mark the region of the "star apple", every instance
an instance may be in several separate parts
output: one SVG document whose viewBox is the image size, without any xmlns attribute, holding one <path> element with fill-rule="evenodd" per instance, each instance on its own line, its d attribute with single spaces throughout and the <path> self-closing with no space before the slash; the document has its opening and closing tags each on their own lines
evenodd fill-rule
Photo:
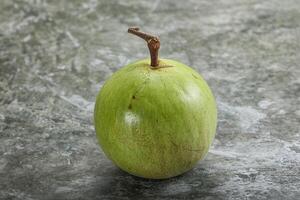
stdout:
<svg viewBox="0 0 300 200">
<path fill-rule="evenodd" d="M 140 31 L 136 28 L 129 28 L 129 32 L 146 40 L 150 51 L 151 59 L 140 60 L 127 65 L 116 72 L 104 84 L 96 99 L 94 114 L 95 127 L 99 143 L 107 157 L 123 170 L 131 174 L 141 177 L 155 179 L 163 179 L 179 175 L 189 170 L 206 155 L 215 135 L 217 120 L 217 111 L 214 97 L 207 83 L 195 70 L 177 61 L 166 59 L 158 59 L 158 52 L 160 45 L 159 38 Z"/>
</svg>

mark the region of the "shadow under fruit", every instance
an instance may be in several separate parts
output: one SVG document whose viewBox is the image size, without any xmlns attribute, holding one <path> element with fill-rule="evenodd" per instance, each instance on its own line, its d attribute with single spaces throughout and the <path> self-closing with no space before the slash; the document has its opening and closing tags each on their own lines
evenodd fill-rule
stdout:
<svg viewBox="0 0 300 200">
<path fill-rule="evenodd" d="M 97 97 L 94 112 L 94 118 L 97 137 L 104 152 L 118 167 L 129 173 L 143 178 L 162 179 L 179 175 L 189 170 L 206 155 L 215 135 L 217 120 L 217 112 L 215 100 L 209 87 L 203 78 L 195 71 L 189 67 L 173 60 L 157 58 L 160 42 L 158 38 L 140 31 L 136 28 L 128 28 L 129 32 L 142 38 L 147 42 L 151 58 L 137 61 L 122 68 L 112 75 L 110 79 L 106 81 Z"/>
</svg>

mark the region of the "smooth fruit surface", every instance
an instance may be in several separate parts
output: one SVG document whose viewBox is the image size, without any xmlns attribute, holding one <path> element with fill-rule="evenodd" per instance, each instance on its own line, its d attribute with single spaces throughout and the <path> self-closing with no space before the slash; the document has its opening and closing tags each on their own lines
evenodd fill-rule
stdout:
<svg viewBox="0 0 300 200">
<path fill-rule="evenodd" d="M 125 66 L 115 73 L 112 76 L 104 85 L 97 97 L 94 113 L 95 126 L 98 140 L 105 154 L 118 166 L 125 171 L 134 175 L 146 178 L 160 179 L 172 177 L 184 173 L 190 169 L 200 160 L 206 155 L 214 137 L 217 123 L 217 112 L 215 100 L 209 87 L 203 78 L 195 71 L 189 67 L 181 63 L 171 60 L 161 59 L 158 68 L 151 68 L 149 59 L 145 59 Z"/>
</svg>

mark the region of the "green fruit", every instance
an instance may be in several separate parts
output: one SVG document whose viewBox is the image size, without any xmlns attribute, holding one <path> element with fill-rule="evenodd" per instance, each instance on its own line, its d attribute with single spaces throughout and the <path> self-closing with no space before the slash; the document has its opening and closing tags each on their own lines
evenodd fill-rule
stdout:
<svg viewBox="0 0 300 200">
<path fill-rule="evenodd" d="M 122 68 L 114 74 L 104 85 L 97 97 L 94 114 L 95 126 L 99 142 L 106 155 L 118 166 L 129 173 L 140 177 L 156 179 L 163 179 L 179 175 L 189 170 L 200 160 L 205 156 L 213 140 L 215 133 L 217 121 L 217 113 L 215 101 L 212 93 L 209 87 L 202 77 L 195 71 L 189 67 L 183 64 L 172 60 L 160 59 L 157 66 L 150 66 L 150 59 L 144 59 L 128 65 Z"/>
</svg>

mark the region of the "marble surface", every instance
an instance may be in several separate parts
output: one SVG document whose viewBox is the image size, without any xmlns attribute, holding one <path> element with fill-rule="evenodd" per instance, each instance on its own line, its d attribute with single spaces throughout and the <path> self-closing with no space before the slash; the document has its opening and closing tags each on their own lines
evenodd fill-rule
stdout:
<svg viewBox="0 0 300 200">
<path fill-rule="evenodd" d="M 300 46 L 300 4 L 298 0 L 271 0 L 267 1 L 255 0 L 228 0 L 144 1 L 48 0 L 1 0 L 0 5 L 0 199 L 20 199 L 25 200 L 50 199 L 208 199 L 300 199 Z M 179 60 L 200 72 L 210 85 L 217 99 L 219 112 L 219 120 L 217 134 L 212 147 L 207 157 L 188 173 L 178 177 L 162 181 L 156 181 L 137 178 L 119 170 L 105 156 L 97 143 L 92 119 L 95 97 L 105 80 L 114 72 L 128 63 L 149 56 L 144 42 L 128 34 L 126 29 L 134 24 L 145 30 L 159 35 L 161 39 L 161 57 Z"/>
</svg>

